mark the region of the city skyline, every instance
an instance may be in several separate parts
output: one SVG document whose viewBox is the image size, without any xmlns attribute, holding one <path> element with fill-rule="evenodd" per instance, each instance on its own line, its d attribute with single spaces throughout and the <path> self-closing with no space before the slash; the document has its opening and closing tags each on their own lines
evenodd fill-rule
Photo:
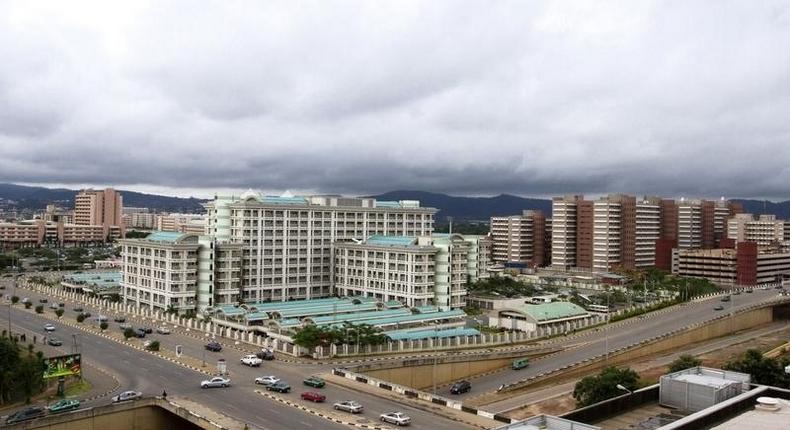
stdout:
<svg viewBox="0 0 790 430">
<path fill-rule="evenodd" d="M 243 189 L 364 195 L 399 189 L 417 189 L 460 195 L 515 195 L 549 196 L 571 191 L 593 195 L 615 192 L 681 195 L 787 199 L 788 76 L 790 69 L 788 6 L 781 2 L 699 4 L 646 2 L 600 6 L 581 3 L 459 3 L 452 2 L 324 5 L 319 3 L 210 5 L 196 10 L 175 2 L 169 7 L 147 3 L 112 5 L 101 3 L 11 3 L 1 5 L 0 131 L 0 182 L 51 184 L 91 184 L 183 195 L 212 195 L 214 190 Z"/>
</svg>

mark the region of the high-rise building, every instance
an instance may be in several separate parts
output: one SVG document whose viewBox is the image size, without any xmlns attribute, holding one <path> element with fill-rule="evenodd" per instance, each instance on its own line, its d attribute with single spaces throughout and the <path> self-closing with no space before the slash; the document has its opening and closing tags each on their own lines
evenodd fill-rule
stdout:
<svg viewBox="0 0 790 430">
<path fill-rule="evenodd" d="M 111 188 L 107 188 L 103 190 L 96 190 L 88 189 L 80 191 L 75 198 L 74 223 L 78 225 L 95 225 L 102 226 L 105 230 L 106 234 L 113 238 L 122 237 L 124 233 L 124 226 L 122 218 L 123 210 L 122 197 L 120 193 Z"/>
<path fill-rule="evenodd" d="M 783 253 L 776 250 L 759 249 L 755 242 L 738 242 L 735 249 L 674 249 L 673 256 L 672 273 L 682 276 L 705 278 L 719 285 L 734 286 L 752 286 L 756 285 L 780 283 L 790 275 L 790 253 Z"/>
<path fill-rule="evenodd" d="M 738 242 L 754 242 L 760 246 L 765 246 L 779 243 L 784 240 L 784 221 L 776 219 L 775 215 L 760 215 L 757 219 L 751 214 L 737 214 L 727 221 L 727 237 Z"/>
<path fill-rule="evenodd" d="M 552 201 L 552 227 L 551 260 L 553 267 L 565 269 L 576 267 L 577 225 L 577 207 L 579 202 L 584 200 L 582 195 L 569 195 L 562 197 L 555 197 Z"/>
<path fill-rule="evenodd" d="M 490 227 L 492 241 L 492 260 L 497 263 L 522 262 L 535 267 L 541 267 L 544 263 L 545 248 L 547 243 L 545 239 L 546 221 L 545 217 L 541 211 L 526 210 L 520 215 L 497 217 L 492 217 Z"/>
</svg>

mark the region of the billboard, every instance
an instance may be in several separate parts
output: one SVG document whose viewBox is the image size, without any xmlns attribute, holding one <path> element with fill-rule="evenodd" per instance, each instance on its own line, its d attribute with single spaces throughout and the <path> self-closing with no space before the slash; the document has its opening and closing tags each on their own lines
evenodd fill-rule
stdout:
<svg viewBox="0 0 790 430">
<path fill-rule="evenodd" d="M 79 376 L 81 373 L 81 354 L 71 354 L 67 355 L 45 358 L 44 361 L 45 369 L 43 375 L 45 379 L 69 376 Z"/>
</svg>

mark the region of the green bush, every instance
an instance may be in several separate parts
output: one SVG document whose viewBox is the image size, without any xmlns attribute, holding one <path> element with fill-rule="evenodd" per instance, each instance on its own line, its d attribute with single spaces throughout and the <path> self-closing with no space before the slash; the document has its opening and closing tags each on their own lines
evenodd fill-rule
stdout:
<svg viewBox="0 0 790 430">
<path fill-rule="evenodd" d="M 30 309 L 32 307 L 32 303 L 30 302 L 26 302 L 25 304 L 24 302 L 25 309 Z"/>
<path fill-rule="evenodd" d="M 136 335 L 135 331 L 131 328 L 126 328 L 123 333 L 125 339 L 127 339 L 127 340 L 132 337 L 135 337 Z"/>
<path fill-rule="evenodd" d="M 44 306 L 42 305 L 37 305 L 35 308 L 35 312 L 39 314 L 43 313 L 44 309 Z"/>
<path fill-rule="evenodd" d="M 159 341 L 153 340 L 147 347 L 147 349 L 150 351 L 159 351 L 160 347 L 160 345 Z"/>
<path fill-rule="evenodd" d="M 15 295 L 11 297 L 11 300 L 12 304 L 15 304 L 19 302 L 20 298 L 17 296 Z"/>
<path fill-rule="evenodd" d="M 103 331 L 107 329 L 108 327 L 108 323 L 106 322 L 101 322 L 100 325 L 100 329 Z"/>
<path fill-rule="evenodd" d="M 668 371 L 672 373 L 691 368 L 697 367 L 702 365 L 702 360 L 699 359 L 689 354 L 683 354 L 669 364 Z"/>
<path fill-rule="evenodd" d="M 86 318 L 84 314 L 81 313 L 77 315 L 76 320 L 78 323 L 82 323 L 85 319 Z"/>
<path fill-rule="evenodd" d="M 58 318 L 61 318 L 64 313 L 64 310 L 59 308 L 55 310 L 55 313 Z"/>
<path fill-rule="evenodd" d="M 601 371 L 598 375 L 588 376 L 584 378 L 576 384 L 573 392 L 573 396 L 577 401 L 577 406 L 581 407 L 586 406 L 606 400 L 627 393 L 616 386 L 619 384 L 632 391 L 638 388 L 639 375 L 630 368 L 619 369 L 615 367 L 608 367 Z"/>
</svg>

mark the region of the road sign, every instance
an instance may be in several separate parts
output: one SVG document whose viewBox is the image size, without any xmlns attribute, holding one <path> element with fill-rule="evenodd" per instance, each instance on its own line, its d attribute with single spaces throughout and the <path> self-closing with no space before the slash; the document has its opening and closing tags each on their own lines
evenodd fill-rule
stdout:
<svg viewBox="0 0 790 430">
<path fill-rule="evenodd" d="M 226 361 L 223 359 L 219 359 L 217 363 L 217 367 L 218 371 L 221 375 L 225 375 L 226 374 L 227 366 Z"/>
<path fill-rule="evenodd" d="M 176 345 L 176 354 L 179 359 L 182 355 L 182 345 Z"/>
</svg>

